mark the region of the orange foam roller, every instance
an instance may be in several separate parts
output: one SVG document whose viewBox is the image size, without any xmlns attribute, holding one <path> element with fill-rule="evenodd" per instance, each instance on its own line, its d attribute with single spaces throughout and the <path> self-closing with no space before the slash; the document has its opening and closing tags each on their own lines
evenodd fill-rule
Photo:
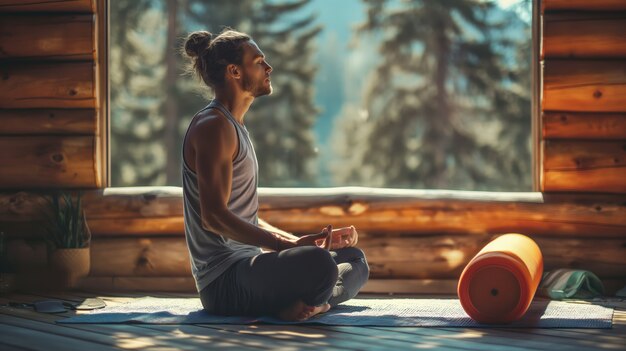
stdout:
<svg viewBox="0 0 626 351">
<path fill-rule="evenodd" d="M 462 307 L 471 318 L 482 323 L 509 323 L 522 317 L 529 307 L 540 282 L 543 272 L 543 259 L 540 249 L 533 240 L 524 235 L 511 233 L 503 235 L 490 242 L 467 264 L 462 273 L 458 284 L 457 291 Z"/>
</svg>

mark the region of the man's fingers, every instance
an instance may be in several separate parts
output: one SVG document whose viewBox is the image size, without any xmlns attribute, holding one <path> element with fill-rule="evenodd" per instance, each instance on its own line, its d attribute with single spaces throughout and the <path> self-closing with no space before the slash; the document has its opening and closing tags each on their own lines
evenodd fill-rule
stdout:
<svg viewBox="0 0 626 351">
<path fill-rule="evenodd" d="M 332 233 L 332 239 L 333 243 L 338 244 L 343 244 L 345 240 L 351 240 L 352 234 L 352 229 L 349 227 L 343 227 L 345 228 L 334 229 Z"/>
<path fill-rule="evenodd" d="M 342 227 L 344 228 L 335 229 L 334 232 L 335 235 L 347 236 L 351 236 L 355 231 L 356 230 L 352 227 Z"/>
<path fill-rule="evenodd" d="M 331 245 L 332 241 L 332 225 L 329 224 L 326 228 L 325 230 L 326 232 L 326 239 L 324 242 L 324 247 L 326 250 L 330 250 Z"/>
<path fill-rule="evenodd" d="M 316 234 L 313 234 L 316 240 L 321 239 L 325 239 L 328 235 L 325 229 L 321 232 Z"/>
<path fill-rule="evenodd" d="M 353 226 L 349 227 L 351 228 L 353 232 L 352 241 L 353 241 L 350 245 L 354 247 L 358 242 L 358 234 L 355 227 Z"/>
<path fill-rule="evenodd" d="M 331 245 L 332 239 L 332 225 L 329 225 L 323 229 L 322 232 L 316 234 L 312 234 L 313 240 L 315 245 L 323 248 L 329 250 Z"/>
<path fill-rule="evenodd" d="M 334 229 L 333 232 L 334 236 L 343 236 L 348 235 L 352 232 L 352 228 L 348 227 L 344 227 L 342 228 Z"/>
<path fill-rule="evenodd" d="M 341 229 L 345 229 L 345 236 L 342 236 L 342 239 L 348 240 L 346 246 L 351 247 L 355 246 L 358 240 L 358 234 L 355 229 L 353 225 L 349 227 L 343 228 Z"/>
<path fill-rule="evenodd" d="M 336 249 L 355 246 L 358 241 L 358 235 L 354 226 L 350 226 L 334 229 L 332 230 L 331 241 L 331 248 Z"/>
<path fill-rule="evenodd" d="M 332 241 L 332 225 L 328 225 L 326 229 L 327 232 L 327 236 L 325 242 L 325 248 L 326 250 L 330 250 L 331 245 Z"/>
</svg>

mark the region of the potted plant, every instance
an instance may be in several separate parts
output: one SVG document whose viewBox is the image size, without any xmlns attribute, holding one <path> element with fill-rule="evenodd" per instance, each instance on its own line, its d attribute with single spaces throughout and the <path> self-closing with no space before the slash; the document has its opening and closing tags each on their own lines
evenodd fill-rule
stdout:
<svg viewBox="0 0 626 351">
<path fill-rule="evenodd" d="M 13 268 L 8 259 L 8 241 L 6 237 L 5 233 L 0 231 L 0 294 L 8 293 L 14 290 L 16 283 L 16 277 L 15 272 Z"/>
<path fill-rule="evenodd" d="M 76 201 L 74 201 L 70 193 L 63 191 L 55 191 L 45 197 L 47 205 L 44 211 L 46 219 L 45 223 L 46 239 L 48 250 L 48 262 L 53 271 L 60 276 L 61 287 L 74 288 L 79 279 L 87 276 L 90 270 L 90 246 L 91 235 L 81 203 L 81 191 L 77 193 Z"/>
</svg>

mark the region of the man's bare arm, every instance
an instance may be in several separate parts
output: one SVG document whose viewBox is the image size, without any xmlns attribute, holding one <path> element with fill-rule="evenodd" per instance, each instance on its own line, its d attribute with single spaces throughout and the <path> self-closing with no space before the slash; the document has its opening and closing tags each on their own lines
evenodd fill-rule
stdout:
<svg viewBox="0 0 626 351">
<path fill-rule="evenodd" d="M 331 249 L 337 249 L 345 247 L 356 246 L 358 239 L 358 234 L 353 225 L 349 227 L 338 228 L 332 230 L 332 238 Z M 260 218 L 258 218 L 258 226 L 263 229 L 267 230 L 273 233 L 284 237 L 291 240 L 296 240 L 299 238 L 291 233 L 285 231 L 273 226 Z"/>
<path fill-rule="evenodd" d="M 286 238 L 289 239 L 297 240 L 299 238 L 291 233 L 290 233 L 275 227 L 260 218 L 258 218 L 258 226 L 261 228 Z"/>
<path fill-rule="evenodd" d="M 214 114 L 206 117 L 195 126 L 197 129 L 193 141 L 196 157 L 196 170 L 200 197 L 202 224 L 205 229 L 230 238 L 243 243 L 275 250 L 280 247 L 284 248 L 294 245 L 271 233 L 241 219 L 230 211 L 227 206 L 227 202 L 230 197 L 230 191 L 232 183 L 232 160 L 237 150 L 237 138 L 235 128 L 224 116 Z"/>
</svg>

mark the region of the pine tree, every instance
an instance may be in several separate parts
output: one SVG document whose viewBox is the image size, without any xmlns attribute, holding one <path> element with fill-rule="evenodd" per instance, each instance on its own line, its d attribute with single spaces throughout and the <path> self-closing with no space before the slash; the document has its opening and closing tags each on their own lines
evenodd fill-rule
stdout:
<svg viewBox="0 0 626 351">
<path fill-rule="evenodd" d="M 502 153 L 516 160 L 503 165 L 502 174 L 510 177 L 510 182 L 503 187 L 504 190 L 518 190 L 529 191 L 532 186 L 531 122 L 531 81 L 532 43 L 531 36 L 532 0 L 518 0 L 517 4 L 512 7 L 513 11 L 507 13 L 507 20 L 510 26 L 520 33 L 523 39 L 512 42 L 512 48 L 506 52 L 513 63 L 507 73 L 506 83 L 498 86 L 499 92 L 495 103 L 499 116 L 506 128 L 502 129 L 499 135 L 499 146 Z M 525 17 L 529 21 L 519 21 L 518 17 Z"/>
<path fill-rule="evenodd" d="M 315 166 L 316 153 L 313 126 L 320 111 L 314 104 L 314 80 L 317 68 L 313 63 L 314 48 L 314 40 L 321 30 L 320 26 L 314 25 L 315 15 L 309 15 L 302 19 L 288 22 L 283 19 L 306 5 L 310 0 L 299 0 L 276 5 L 267 0 L 260 12 L 252 31 L 253 36 L 270 61 L 274 68 L 272 83 L 275 93 L 265 99 L 259 99 L 250 112 L 251 132 L 260 151 L 258 157 L 264 169 L 260 171 L 260 184 L 266 186 L 313 186 L 317 177 Z M 275 23 L 281 21 L 280 27 Z"/>
<path fill-rule="evenodd" d="M 165 118 L 164 145 L 167 154 L 166 159 L 165 168 L 166 184 L 171 186 L 182 185 L 181 173 L 182 161 L 182 150 L 181 133 L 178 127 L 180 118 L 179 111 L 179 102 L 177 96 L 178 87 L 177 82 L 181 72 L 181 63 L 182 59 L 177 49 L 177 40 L 181 33 L 179 22 L 179 12 L 180 0 L 166 0 L 167 20 L 167 27 L 166 42 L 164 56 L 164 62 L 166 69 L 164 80 L 164 86 L 165 92 L 163 109 L 163 113 Z"/>
<path fill-rule="evenodd" d="M 163 57 L 165 42 L 165 34 L 162 29 L 166 23 L 162 10 L 153 1 L 143 0 L 111 1 L 110 8 L 111 22 L 110 70 L 111 100 L 111 120 L 112 181 L 114 186 L 155 185 L 162 185 L 165 181 L 163 170 L 166 162 L 166 153 L 162 144 L 164 120 L 162 112 L 163 99 L 165 95 L 163 88 L 163 79 L 165 72 Z"/>
<path fill-rule="evenodd" d="M 383 37 L 379 49 L 382 61 L 371 78 L 365 94 L 366 111 L 348 116 L 341 121 L 346 136 L 338 139 L 338 148 L 345 160 L 338 171 L 339 182 L 357 182 L 361 185 L 392 187 L 461 188 L 472 190 L 526 190 L 530 183 L 530 159 L 528 149 L 530 112 L 529 87 L 521 77 L 530 75 L 527 67 L 517 66 L 507 58 L 507 53 L 516 52 L 518 43 L 502 35 L 512 18 L 497 18 L 497 8 L 493 3 L 474 0 L 452 0 L 438 1 L 416 0 L 399 3 L 386 0 L 364 0 L 367 6 L 367 20 L 358 28 L 361 36 L 376 34 Z"/>
</svg>

